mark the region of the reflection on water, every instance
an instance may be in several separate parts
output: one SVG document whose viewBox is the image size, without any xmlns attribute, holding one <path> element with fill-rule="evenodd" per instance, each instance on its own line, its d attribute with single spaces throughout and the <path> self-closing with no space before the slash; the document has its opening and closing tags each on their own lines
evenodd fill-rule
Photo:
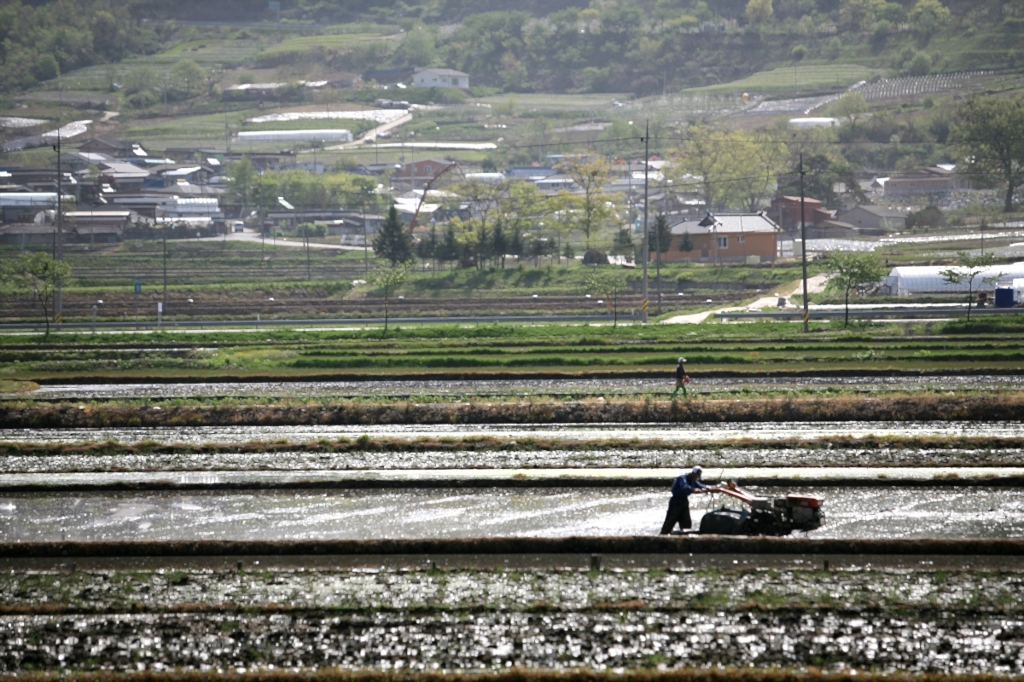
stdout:
<svg viewBox="0 0 1024 682">
<path fill-rule="evenodd" d="M 664 489 L 629 489 L 402 490 L 278 491 L 179 494 L 175 493 L 15 494 L 0 498 L 0 539 L 13 542 L 71 540 L 75 541 L 376 539 L 529 536 L 548 537 L 650 535 L 658 532 L 669 497 Z M 1024 491 L 1014 489 L 850 488 L 818 488 L 805 490 L 825 497 L 826 524 L 811 536 L 825 538 L 919 538 L 935 537 L 1024 538 Z M 710 497 L 693 499 L 695 525 L 705 510 L 723 503 Z M 787 491 L 764 487 L 759 492 L 770 497 Z"/>
<path fill-rule="evenodd" d="M 935 421 L 931 422 L 793 422 L 657 424 L 639 423 L 609 424 L 555 424 L 429 425 L 407 424 L 375 425 L 236 426 L 126 428 L 20 429 L 0 429 L 0 441 L 17 442 L 61 443 L 117 441 L 125 445 L 147 440 L 170 444 L 240 443 L 284 439 L 291 442 L 307 442 L 322 439 L 356 438 L 364 434 L 374 437 L 409 438 L 479 437 L 568 439 L 572 440 L 633 439 L 686 442 L 697 441 L 725 441 L 743 438 L 769 441 L 798 437 L 802 438 L 912 436 L 921 437 L 1019 437 L 1024 435 L 1024 422 Z"/>
</svg>

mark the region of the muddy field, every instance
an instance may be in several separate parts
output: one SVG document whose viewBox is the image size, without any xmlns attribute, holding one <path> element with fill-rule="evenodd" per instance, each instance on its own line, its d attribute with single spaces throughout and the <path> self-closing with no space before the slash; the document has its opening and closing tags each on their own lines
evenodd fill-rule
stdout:
<svg viewBox="0 0 1024 682">
<path fill-rule="evenodd" d="M 799 569 L 697 570 L 674 562 L 663 568 L 643 570 L 530 569 L 525 571 L 416 569 L 288 570 L 247 566 L 242 570 L 79 571 L 23 570 L 0 574 L 0 671 L 139 671 L 190 670 L 231 672 L 336 666 L 352 669 L 478 671 L 525 668 L 613 670 L 732 666 L 784 667 L 798 669 L 956 672 L 1020 674 L 1024 671 L 1024 623 L 1018 598 L 1023 576 L 1015 570 L 872 569 L 866 566 L 830 571 Z"/>
</svg>

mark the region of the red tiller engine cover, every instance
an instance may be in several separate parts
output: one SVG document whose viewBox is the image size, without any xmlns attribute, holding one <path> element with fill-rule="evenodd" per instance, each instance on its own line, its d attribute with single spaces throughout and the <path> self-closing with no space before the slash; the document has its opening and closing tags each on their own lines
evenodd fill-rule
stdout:
<svg viewBox="0 0 1024 682">
<path fill-rule="evenodd" d="M 789 506 L 794 507 L 802 507 L 815 509 L 820 508 L 822 501 L 821 499 L 810 495 L 792 494 L 787 494 L 786 499 Z"/>
</svg>

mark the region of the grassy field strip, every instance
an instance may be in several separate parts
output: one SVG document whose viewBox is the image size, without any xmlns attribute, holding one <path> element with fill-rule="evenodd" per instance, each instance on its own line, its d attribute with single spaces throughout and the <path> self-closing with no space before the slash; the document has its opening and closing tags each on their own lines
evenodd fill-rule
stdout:
<svg viewBox="0 0 1024 682">
<path fill-rule="evenodd" d="M 798 91 L 814 88 L 848 86 L 862 80 L 867 80 L 879 73 L 878 70 L 854 64 L 827 64 L 819 65 L 803 64 L 790 67 L 782 67 L 757 73 L 743 79 L 727 83 L 685 90 L 682 94 L 707 93 L 775 92 Z"/>
<path fill-rule="evenodd" d="M 343 50 L 375 40 L 399 41 L 403 38 L 402 34 L 390 34 L 379 31 L 347 34 L 333 34 L 309 36 L 303 36 L 288 38 L 275 45 L 263 49 L 254 56 L 258 60 L 279 59 L 283 57 L 294 57 L 318 51 L 329 50 Z"/>
</svg>

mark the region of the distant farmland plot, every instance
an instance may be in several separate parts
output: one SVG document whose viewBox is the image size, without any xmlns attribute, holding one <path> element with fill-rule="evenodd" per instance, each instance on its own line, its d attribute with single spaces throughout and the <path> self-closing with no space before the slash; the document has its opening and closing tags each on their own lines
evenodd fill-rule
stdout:
<svg viewBox="0 0 1024 682">
<path fill-rule="evenodd" d="M 882 79 L 874 83 L 870 83 L 859 89 L 867 101 L 895 99 L 920 95 L 955 91 L 962 94 L 977 91 L 993 79 L 992 71 L 975 71 L 944 74 L 935 74 L 918 77 L 902 77 L 890 79 Z"/>
<path fill-rule="evenodd" d="M 695 93 L 786 92 L 803 91 L 826 87 L 842 87 L 851 85 L 862 80 L 867 80 L 878 74 L 878 70 L 854 64 L 812 65 L 806 64 L 792 67 L 783 67 L 754 74 L 744 79 L 732 82 L 687 90 L 686 93 Z"/>
<path fill-rule="evenodd" d="M 180 44 L 171 49 L 152 58 L 158 61 L 170 61 L 175 62 L 181 59 L 191 59 L 203 65 L 236 65 L 241 64 L 250 59 L 258 52 L 261 45 L 259 40 L 206 40 Z"/>
<path fill-rule="evenodd" d="M 591 111 L 595 110 L 612 111 L 613 101 L 626 101 L 632 96 L 627 93 L 619 94 L 519 94 L 487 96 L 473 101 L 485 104 L 489 104 L 493 107 L 506 107 L 511 104 L 514 111 L 545 110 L 578 111 L 583 110 Z"/>
<path fill-rule="evenodd" d="M 173 66 L 181 60 L 188 59 L 195 61 L 207 69 L 227 68 L 245 63 L 257 53 L 260 45 L 257 40 L 244 41 L 200 41 L 194 44 L 188 43 L 158 54 L 132 58 L 117 64 L 103 64 L 80 69 L 70 72 L 62 77 L 63 86 L 72 90 L 109 92 L 112 82 L 124 83 L 128 74 L 138 68 L 145 66 L 152 69 L 157 79 L 165 78 Z"/>
<path fill-rule="evenodd" d="M 397 38 L 377 32 L 362 32 L 358 33 L 332 34 L 295 37 L 286 39 L 279 43 L 262 50 L 255 56 L 258 61 L 273 60 L 304 55 L 312 52 L 345 49 L 374 40 L 391 40 Z"/>
</svg>

